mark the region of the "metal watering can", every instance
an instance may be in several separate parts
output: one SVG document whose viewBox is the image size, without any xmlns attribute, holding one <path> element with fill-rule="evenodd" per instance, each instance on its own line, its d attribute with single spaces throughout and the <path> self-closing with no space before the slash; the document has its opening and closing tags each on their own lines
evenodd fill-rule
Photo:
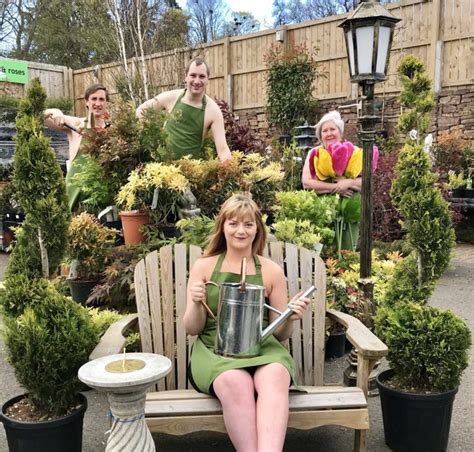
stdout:
<svg viewBox="0 0 474 452">
<path fill-rule="evenodd" d="M 254 357 L 260 355 L 261 345 L 264 339 L 268 336 L 294 313 L 289 307 L 282 312 L 265 303 L 265 288 L 261 285 L 245 284 L 246 270 L 246 258 L 242 262 L 241 283 L 227 283 L 217 284 L 211 281 L 206 283 L 219 287 L 219 298 L 217 316 L 217 330 L 214 350 L 217 354 L 228 357 L 241 358 Z M 280 315 L 263 330 L 264 311 L 265 307 Z M 316 288 L 312 286 L 302 294 L 300 298 L 308 297 Z"/>
</svg>

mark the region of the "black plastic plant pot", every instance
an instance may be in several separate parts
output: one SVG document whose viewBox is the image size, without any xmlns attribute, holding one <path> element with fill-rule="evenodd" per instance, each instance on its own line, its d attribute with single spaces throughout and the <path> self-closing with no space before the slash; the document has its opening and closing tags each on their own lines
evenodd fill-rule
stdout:
<svg viewBox="0 0 474 452">
<path fill-rule="evenodd" d="M 68 279 L 67 281 L 70 288 L 71 296 L 73 300 L 84 305 L 86 302 L 94 287 L 98 284 L 98 280 L 91 281 L 87 281 L 72 279 Z"/>
<path fill-rule="evenodd" d="M 453 404 L 458 388 L 442 393 L 434 393 L 428 394 L 412 393 L 396 389 L 385 385 L 385 381 L 389 380 L 395 373 L 390 369 L 380 373 L 376 380 L 381 402 L 385 439 L 386 444 L 395 452 L 442 452 L 447 450 Z"/>
<path fill-rule="evenodd" d="M 3 422 L 8 442 L 9 452 L 81 452 L 82 448 L 82 442 L 83 420 L 85 412 L 87 408 L 87 398 L 81 394 L 78 394 L 81 400 L 81 405 L 77 410 L 70 414 L 54 420 L 37 422 L 24 422 L 15 420 L 5 415 L 7 408 L 25 397 L 25 395 L 21 395 L 11 399 L 2 406 L 1 418 L 1 422 Z"/>
<path fill-rule="evenodd" d="M 325 359 L 329 359 L 338 358 L 344 356 L 346 352 L 345 348 L 346 346 L 346 335 L 344 330 L 340 332 L 335 334 L 334 333 L 329 336 L 326 342 L 325 349 Z"/>
</svg>

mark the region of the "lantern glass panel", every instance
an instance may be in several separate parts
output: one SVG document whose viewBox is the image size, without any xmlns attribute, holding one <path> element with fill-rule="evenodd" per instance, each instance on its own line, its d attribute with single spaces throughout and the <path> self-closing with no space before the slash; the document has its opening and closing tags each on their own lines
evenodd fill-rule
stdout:
<svg viewBox="0 0 474 452">
<path fill-rule="evenodd" d="M 356 28 L 357 57 L 358 65 L 358 74 L 372 74 L 372 62 L 374 39 L 374 26 L 367 26 L 363 27 Z"/>
<path fill-rule="evenodd" d="M 387 26 L 379 26 L 378 43 L 378 50 L 377 57 L 376 72 L 380 73 L 385 75 L 385 70 L 388 53 L 391 32 L 391 28 Z"/>
<path fill-rule="evenodd" d="M 353 39 L 352 34 L 352 29 L 350 29 L 346 34 L 347 40 L 347 44 L 349 55 L 350 76 L 356 75 L 355 74 L 355 67 Z"/>
</svg>

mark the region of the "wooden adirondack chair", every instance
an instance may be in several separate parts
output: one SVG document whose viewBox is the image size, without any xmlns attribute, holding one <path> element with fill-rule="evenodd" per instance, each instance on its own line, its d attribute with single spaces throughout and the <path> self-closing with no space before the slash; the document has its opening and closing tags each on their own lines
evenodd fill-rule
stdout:
<svg viewBox="0 0 474 452">
<path fill-rule="evenodd" d="M 324 263 L 314 252 L 279 242 L 269 242 L 266 254 L 285 269 L 290 297 L 313 284 L 317 288 L 312 309 L 308 309 L 302 321 L 295 325 L 293 334 L 287 344 L 296 362 L 298 384 L 304 387 L 307 392 L 290 392 L 290 406 L 289 427 L 300 429 L 309 429 L 325 425 L 338 425 L 355 429 L 354 451 L 365 451 L 366 434 L 369 424 L 367 401 L 368 377 L 376 361 L 387 353 L 387 347 L 358 320 L 346 314 L 326 309 L 326 271 Z M 138 319 L 142 351 L 166 355 L 174 365 L 173 371 L 147 395 L 145 413 L 148 426 L 152 432 L 157 431 L 177 435 L 203 430 L 225 432 L 221 406 L 218 399 L 196 392 L 187 380 L 187 370 L 190 347 L 194 339 L 186 335 L 182 323 L 186 302 L 187 275 L 194 262 L 201 254 L 201 248 L 192 246 L 188 249 L 183 243 L 173 246 L 166 246 L 149 254 L 135 266 L 135 286 L 138 314 L 129 316 L 113 325 L 104 336 L 90 358 L 121 352 L 124 342 L 123 333 Z M 324 368 L 325 330 L 328 321 L 342 323 L 347 329 L 346 336 L 358 351 L 357 387 L 323 386 Z"/>
</svg>

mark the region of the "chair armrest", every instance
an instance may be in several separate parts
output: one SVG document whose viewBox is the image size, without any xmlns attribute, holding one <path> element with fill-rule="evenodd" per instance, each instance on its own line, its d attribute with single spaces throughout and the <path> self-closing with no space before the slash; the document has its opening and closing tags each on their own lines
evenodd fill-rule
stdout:
<svg viewBox="0 0 474 452">
<path fill-rule="evenodd" d="M 374 334 L 358 319 L 348 314 L 330 309 L 331 310 L 327 310 L 327 315 L 334 320 L 346 327 L 346 336 L 362 357 L 370 359 L 378 359 L 388 354 L 388 347 Z"/>
<path fill-rule="evenodd" d="M 102 337 L 97 345 L 91 353 L 89 357 L 90 360 L 96 359 L 105 356 L 120 353 L 122 352 L 126 341 L 124 334 L 127 330 L 135 326 L 138 321 L 138 314 L 131 314 L 111 324 Z"/>
</svg>

